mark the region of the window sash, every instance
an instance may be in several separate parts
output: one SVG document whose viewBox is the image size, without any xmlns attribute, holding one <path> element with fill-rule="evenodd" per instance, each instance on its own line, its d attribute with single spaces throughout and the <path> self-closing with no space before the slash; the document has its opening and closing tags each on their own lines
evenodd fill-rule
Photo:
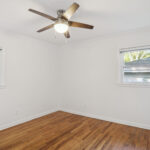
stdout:
<svg viewBox="0 0 150 150">
<path fill-rule="evenodd" d="M 126 48 L 120 49 L 120 77 L 121 83 L 126 84 L 131 84 L 146 85 L 150 85 L 150 80 L 148 79 L 149 80 L 145 80 L 145 76 L 144 75 L 146 74 L 149 73 L 150 73 L 150 63 L 149 65 L 145 67 L 141 67 L 141 69 L 137 64 L 137 69 L 135 66 L 134 70 L 133 68 L 130 69 L 133 69 L 130 73 L 129 74 L 131 73 L 133 76 L 133 82 L 132 80 L 131 82 L 129 77 L 129 81 L 127 76 L 128 72 L 126 72 L 128 70 L 124 70 L 128 68 L 127 67 L 125 64 L 124 58 L 124 54 L 128 52 L 145 51 L 149 50 L 150 52 L 150 45 L 146 46 L 143 46 L 137 47 Z M 145 74 L 141 77 L 142 78 L 138 78 L 138 74 L 139 76 L 143 74 L 142 73 L 144 73 L 144 72 L 145 70 Z M 137 72 L 137 78 L 136 77 L 135 75 L 136 75 Z M 141 79 L 141 81 L 139 80 L 138 79 Z M 126 75 L 124 74 L 126 73 Z M 135 80 L 137 79 L 137 81 Z M 142 63 L 141 64 L 142 66 Z M 135 76 L 135 79 L 134 77 Z"/>
<path fill-rule="evenodd" d="M 136 47 L 124 48 L 120 49 L 120 53 L 130 52 L 137 51 L 146 50 L 150 50 L 150 45 L 146 45 L 148 46 L 142 46 Z"/>
</svg>

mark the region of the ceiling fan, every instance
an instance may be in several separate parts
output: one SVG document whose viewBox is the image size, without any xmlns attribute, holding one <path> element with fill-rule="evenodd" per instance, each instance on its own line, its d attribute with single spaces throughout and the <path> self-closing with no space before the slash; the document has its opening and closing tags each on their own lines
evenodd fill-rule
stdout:
<svg viewBox="0 0 150 150">
<path fill-rule="evenodd" d="M 56 18 L 51 16 L 35 10 L 31 9 L 28 10 L 34 13 L 44 17 L 53 21 L 54 21 L 54 23 L 43 28 L 37 31 L 38 32 L 42 32 L 46 30 L 50 29 L 54 27 L 55 30 L 59 33 L 63 33 L 66 38 L 70 38 L 69 27 L 76 27 L 88 29 L 93 29 L 94 27 L 94 26 L 82 23 L 71 21 L 70 20 L 70 19 L 79 7 L 79 4 L 75 3 L 73 3 L 66 11 L 61 9 L 57 11 L 57 13 L 58 17 Z"/>
</svg>

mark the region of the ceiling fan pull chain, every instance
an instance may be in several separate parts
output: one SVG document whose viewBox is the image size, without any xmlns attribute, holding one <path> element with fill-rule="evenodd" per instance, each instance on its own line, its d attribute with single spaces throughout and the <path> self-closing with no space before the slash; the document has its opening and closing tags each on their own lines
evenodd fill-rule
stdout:
<svg viewBox="0 0 150 150">
<path fill-rule="evenodd" d="M 68 44 L 68 38 L 65 38 L 65 44 Z"/>
<path fill-rule="evenodd" d="M 54 29 L 54 38 L 57 39 L 56 32 Z"/>
</svg>

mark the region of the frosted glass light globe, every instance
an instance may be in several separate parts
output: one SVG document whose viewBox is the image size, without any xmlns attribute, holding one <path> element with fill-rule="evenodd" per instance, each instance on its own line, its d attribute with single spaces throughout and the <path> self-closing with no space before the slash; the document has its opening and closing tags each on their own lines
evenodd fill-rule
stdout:
<svg viewBox="0 0 150 150">
<path fill-rule="evenodd" d="M 56 23 L 54 26 L 55 31 L 59 33 L 66 33 L 64 32 L 68 31 L 69 26 L 68 25 L 67 23 Z"/>
</svg>

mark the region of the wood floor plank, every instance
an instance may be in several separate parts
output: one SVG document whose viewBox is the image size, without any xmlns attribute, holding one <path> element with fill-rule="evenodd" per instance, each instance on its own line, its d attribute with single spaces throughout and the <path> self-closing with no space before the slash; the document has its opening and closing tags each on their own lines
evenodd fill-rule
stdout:
<svg viewBox="0 0 150 150">
<path fill-rule="evenodd" d="M 38 118 L 28 122 L 0 131 L 0 150 L 150 150 L 150 130 L 147 130 L 128 126 L 114 123 L 95 119 L 90 118 L 65 112 L 59 111 L 54 113 Z"/>
</svg>

